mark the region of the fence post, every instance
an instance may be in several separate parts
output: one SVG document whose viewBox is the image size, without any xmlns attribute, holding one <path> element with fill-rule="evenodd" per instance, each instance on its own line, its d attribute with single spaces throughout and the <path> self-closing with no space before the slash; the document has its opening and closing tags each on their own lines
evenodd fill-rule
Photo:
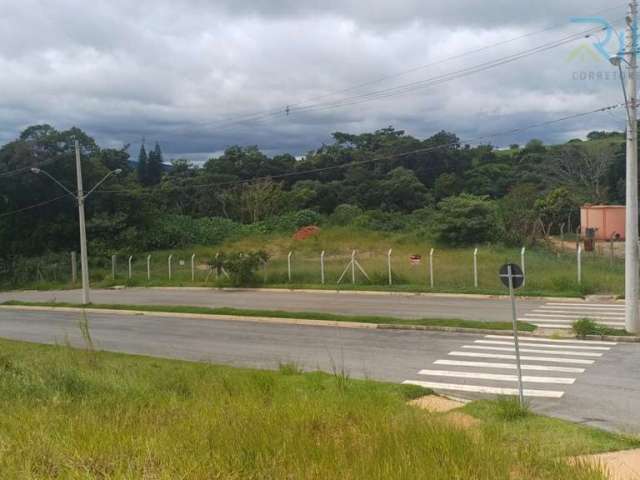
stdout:
<svg viewBox="0 0 640 480">
<path fill-rule="evenodd" d="M 579 285 L 583 284 L 582 283 L 582 245 L 578 244 L 577 255 L 577 280 Z"/>
<path fill-rule="evenodd" d="M 356 280 L 356 272 L 355 268 L 356 268 L 355 260 L 356 254 L 356 250 L 352 250 L 351 261 L 351 266 L 352 282 L 355 286 Z"/>
<path fill-rule="evenodd" d="M 116 265 L 117 257 L 116 255 L 112 255 L 112 279 L 115 280 L 116 278 Z"/>
<path fill-rule="evenodd" d="M 478 277 L 478 248 L 475 248 L 473 256 L 473 260 L 474 280 L 474 284 L 475 288 L 478 288 L 479 284 Z"/>
<path fill-rule="evenodd" d="M 191 270 L 192 282 L 195 282 L 195 260 L 196 256 L 195 253 L 194 253 L 191 258 Z"/>
<path fill-rule="evenodd" d="M 321 253 L 320 259 L 321 275 L 321 284 L 324 285 L 325 283 L 325 267 L 324 260 L 325 256 L 325 252 L 324 249 Z"/>
<path fill-rule="evenodd" d="M 72 284 L 76 284 L 77 282 L 77 263 L 76 252 L 72 250 L 71 255 L 71 266 Z"/>
<path fill-rule="evenodd" d="M 560 227 L 560 235 L 561 245 L 560 252 L 561 254 L 564 253 L 564 235 L 565 223 L 562 223 Z"/>
<path fill-rule="evenodd" d="M 291 282 L 292 280 L 292 257 L 293 253 L 291 250 L 288 255 L 288 281 Z"/>
<path fill-rule="evenodd" d="M 434 269 L 433 260 L 434 252 L 434 248 L 431 248 L 429 256 L 429 264 L 430 280 L 430 284 L 432 290 L 434 287 Z"/>
<path fill-rule="evenodd" d="M 388 271 L 388 281 L 390 286 L 392 286 L 393 282 L 392 277 L 392 271 L 391 258 L 393 250 L 389 249 L 387 257 Z"/>
<path fill-rule="evenodd" d="M 151 255 L 148 255 L 147 258 L 147 280 L 150 281 L 151 279 L 151 268 L 150 263 L 151 259 Z"/>
<path fill-rule="evenodd" d="M 132 277 L 132 262 L 133 256 L 129 256 L 128 263 L 128 278 L 131 279 Z"/>
<path fill-rule="evenodd" d="M 170 281 L 172 278 L 172 264 L 173 254 L 171 254 L 168 258 L 168 275 Z"/>
<path fill-rule="evenodd" d="M 521 254 L 521 266 L 523 274 L 523 280 L 522 287 L 526 287 L 526 247 L 522 247 Z"/>
</svg>

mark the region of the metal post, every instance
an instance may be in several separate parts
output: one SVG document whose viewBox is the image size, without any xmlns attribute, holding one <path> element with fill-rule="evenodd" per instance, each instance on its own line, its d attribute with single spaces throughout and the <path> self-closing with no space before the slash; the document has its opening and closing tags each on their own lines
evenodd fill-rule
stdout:
<svg viewBox="0 0 640 480">
<path fill-rule="evenodd" d="M 84 208 L 85 198 L 83 190 L 83 182 L 79 142 L 75 139 L 75 156 L 76 164 L 77 186 L 77 196 L 79 217 L 80 237 L 81 261 L 82 291 L 82 298 L 83 304 L 90 304 L 90 284 L 88 262 L 87 240 L 86 233 L 85 211 Z"/>
<path fill-rule="evenodd" d="M 352 284 L 355 284 L 356 282 L 356 266 L 355 262 L 356 252 L 354 249 L 351 256 L 351 270 L 352 280 Z"/>
<path fill-rule="evenodd" d="M 522 287 L 526 287 L 526 247 L 522 247 L 521 252 L 521 266 L 523 274 L 523 280 Z"/>
<path fill-rule="evenodd" d="M 115 280 L 116 278 L 116 269 L 117 257 L 116 255 L 112 255 L 111 259 L 112 267 L 112 279 Z"/>
<path fill-rule="evenodd" d="M 196 256 L 195 253 L 193 253 L 191 259 L 191 270 L 192 282 L 195 282 L 195 260 Z"/>
<path fill-rule="evenodd" d="M 131 279 L 132 279 L 132 262 L 133 256 L 129 256 L 128 263 L 128 278 Z"/>
<path fill-rule="evenodd" d="M 147 258 L 147 280 L 150 281 L 151 279 L 151 264 L 150 266 L 151 259 L 151 255 L 148 255 Z"/>
<path fill-rule="evenodd" d="M 168 258 L 168 277 L 170 281 L 172 278 L 172 264 L 173 254 L 171 254 Z"/>
<path fill-rule="evenodd" d="M 77 281 L 77 263 L 76 252 L 74 251 L 72 252 L 71 253 L 71 270 L 72 284 L 76 285 Z"/>
<path fill-rule="evenodd" d="M 434 249 L 433 247 L 430 251 L 429 260 L 430 284 L 432 290 L 434 287 L 434 266 L 433 261 L 434 253 Z"/>
<path fill-rule="evenodd" d="M 516 359 L 518 383 L 519 400 L 521 407 L 524 407 L 524 395 L 521 368 L 521 363 L 519 345 L 516 302 L 513 283 L 513 275 L 511 266 L 509 263 L 508 268 L 509 289 L 512 307 L 512 316 L 514 339 L 515 355 Z"/>
<path fill-rule="evenodd" d="M 582 283 L 582 245 L 578 245 L 577 254 L 577 280 L 579 285 L 583 284 Z"/>
<path fill-rule="evenodd" d="M 473 256 L 473 260 L 474 280 L 474 284 L 475 288 L 478 288 L 479 284 L 478 275 L 478 248 L 475 248 Z"/>
<path fill-rule="evenodd" d="M 638 305 L 640 274 L 638 264 L 638 163 L 637 92 L 637 27 L 638 5 L 637 0 L 632 0 L 629 7 L 629 15 L 627 19 L 626 49 L 628 80 L 628 96 L 627 103 L 628 113 L 626 167 L 626 220 L 625 243 L 625 322 L 626 330 L 631 333 L 640 333 L 640 319 Z"/>
<path fill-rule="evenodd" d="M 324 285 L 325 283 L 325 265 L 324 261 L 325 257 L 325 251 L 322 251 L 320 257 L 321 278 L 321 284 Z"/>
<path fill-rule="evenodd" d="M 393 250 L 389 249 L 387 257 L 388 271 L 388 280 L 389 286 L 392 286 L 393 282 L 392 277 L 392 269 L 391 258 Z"/>
<path fill-rule="evenodd" d="M 293 253 L 291 250 L 288 255 L 288 281 L 291 282 L 292 280 L 292 257 Z"/>
<path fill-rule="evenodd" d="M 562 254 L 564 251 L 564 235 L 565 223 L 562 223 L 560 226 L 560 236 L 561 244 L 560 253 Z"/>
</svg>

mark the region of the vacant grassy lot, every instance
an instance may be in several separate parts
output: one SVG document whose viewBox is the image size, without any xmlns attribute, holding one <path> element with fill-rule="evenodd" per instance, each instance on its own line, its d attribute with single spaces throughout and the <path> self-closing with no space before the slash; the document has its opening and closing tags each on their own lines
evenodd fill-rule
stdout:
<svg viewBox="0 0 640 480">
<path fill-rule="evenodd" d="M 471 430 L 454 425 L 441 415 L 429 414 L 406 405 L 407 400 L 425 393 L 419 388 L 352 380 L 345 374 L 300 373 L 295 365 L 283 365 L 278 372 L 256 371 L 190 363 L 20 343 L 0 340 L 0 470 L 2 479 L 412 479 L 603 479 L 604 475 L 587 467 L 567 465 L 564 455 L 634 447 L 637 441 L 579 426 L 533 416 L 508 422 L 497 405 L 485 402 L 464 407 L 484 422 Z"/>
<path fill-rule="evenodd" d="M 497 276 L 498 268 L 507 261 L 520 263 L 520 249 L 491 245 L 478 245 L 478 288 L 474 286 L 473 263 L 474 248 L 446 248 L 433 245 L 415 233 L 386 233 L 334 227 L 323 230 L 318 236 L 302 241 L 295 241 L 288 235 L 259 235 L 212 247 L 195 246 L 186 250 L 151 252 L 151 281 L 147 280 L 147 253 L 137 254 L 122 252 L 117 258 L 116 280 L 112 279 L 111 258 L 91 258 L 92 280 L 95 286 L 128 285 L 172 285 L 225 286 L 229 284 L 225 278 L 218 279 L 208 270 L 207 263 L 220 251 L 266 249 L 271 256 L 271 261 L 256 275 L 256 286 L 268 286 L 298 288 L 325 288 L 501 294 L 506 293 Z M 567 252 L 559 256 L 543 247 L 528 250 L 526 257 L 527 284 L 520 292 L 525 295 L 578 296 L 595 293 L 624 295 L 624 262 L 618 258 L 611 261 L 604 251 L 601 255 L 583 253 L 582 284 L 578 284 L 576 254 Z M 70 262 L 52 267 L 41 266 L 39 272 L 32 267 L 22 275 L 21 287 L 56 288 L 70 285 Z M 351 273 L 349 269 L 340 286 L 336 283 L 350 261 L 352 250 L 357 250 L 357 259 L 370 278 L 357 271 L 356 285 L 351 285 Z M 434 247 L 434 288 L 430 285 L 429 254 Z M 392 249 L 392 274 L 393 286 L 389 286 L 387 259 L 388 249 Z M 325 251 L 325 284 L 321 285 L 320 254 Z M 292 251 L 292 281 L 288 277 L 287 258 Z M 191 255 L 196 254 L 195 282 L 191 275 Z M 422 258 L 419 265 L 412 265 L 408 258 L 419 254 Z M 168 256 L 172 254 L 172 280 L 168 278 Z M 128 258 L 132 255 L 132 278 L 128 279 Z"/>
</svg>

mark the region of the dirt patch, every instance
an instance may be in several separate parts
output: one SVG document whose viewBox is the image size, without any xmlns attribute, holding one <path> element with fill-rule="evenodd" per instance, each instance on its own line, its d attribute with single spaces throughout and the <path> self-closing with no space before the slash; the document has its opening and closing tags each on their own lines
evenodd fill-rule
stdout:
<svg viewBox="0 0 640 480">
<path fill-rule="evenodd" d="M 294 234 L 293 239 L 302 241 L 315 236 L 320 233 L 320 228 L 316 226 L 307 226 L 302 228 L 301 228 Z"/>
<path fill-rule="evenodd" d="M 640 480 L 640 449 L 626 451 L 576 457 L 575 461 L 584 462 L 601 466 L 608 473 L 610 480 Z"/>
<path fill-rule="evenodd" d="M 434 413 L 445 413 L 463 407 L 464 403 L 433 395 L 427 395 L 429 396 L 420 397 L 409 402 L 410 405 Z"/>
</svg>

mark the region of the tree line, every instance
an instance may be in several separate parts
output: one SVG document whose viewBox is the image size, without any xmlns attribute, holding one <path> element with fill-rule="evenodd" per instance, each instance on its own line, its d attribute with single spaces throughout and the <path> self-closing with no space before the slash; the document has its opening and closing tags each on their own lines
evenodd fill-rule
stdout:
<svg viewBox="0 0 640 480">
<path fill-rule="evenodd" d="M 169 248 L 161 238 L 179 235 L 166 219 L 189 229 L 189 225 L 235 225 L 234 229 L 252 225 L 282 225 L 281 218 L 297 218 L 294 223 L 332 218 L 338 223 L 393 230 L 421 224 L 425 234 L 453 244 L 497 241 L 528 244 L 563 227 L 568 231 L 579 223 L 579 205 L 586 203 L 621 203 L 624 198 L 625 153 L 623 132 L 591 132 L 586 140 L 575 139 L 560 145 L 546 145 L 538 139 L 500 151 L 491 145 L 465 146 L 454 133 L 443 131 L 421 140 L 391 127 L 365 134 L 333 133 L 333 141 L 297 158 L 290 154 L 268 156 L 255 146 L 231 146 L 222 155 L 197 166 L 182 158 L 166 164 L 158 142 L 148 154 L 144 144 L 132 162 L 128 146 L 118 149 L 99 147 L 94 139 L 78 128 L 60 131 L 49 125 L 34 125 L 24 130 L 19 137 L 0 148 L 0 256 L 31 256 L 77 249 L 77 217 L 71 197 L 48 202 L 64 194 L 60 188 L 42 176 L 30 174 L 28 167 L 41 167 L 72 189 L 75 184 L 74 141 L 80 142 L 86 187 L 92 186 L 110 170 L 123 169 L 123 174 L 113 178 L 86 202 L 91 252 L 102 255 L 119 249 Z M 200 244 L 210 237 L 184 231 L 184 236 Z M 37 208 L 14 212 L 41 203 Z"/>
</svg>

